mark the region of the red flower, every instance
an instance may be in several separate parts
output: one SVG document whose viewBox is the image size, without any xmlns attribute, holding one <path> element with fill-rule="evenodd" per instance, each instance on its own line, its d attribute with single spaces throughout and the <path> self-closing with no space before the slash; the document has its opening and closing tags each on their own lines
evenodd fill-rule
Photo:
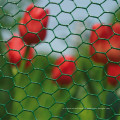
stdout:
<svg viewBox="0 0 120 120">
<path fill-rule="evenodd" d="M 120 81 L 120 66 L 116 64 L 111 64 L 108 66 L 108 75 L 110 75 L 111 77 L 108 77 L 108 83 L 111 84 L 111 85 L 116 86 L 117 85 L 118 81 Z M 117 81 L 117 80 L 119 80 Z M 116 79 L 117 79 L 117 80 Z"/>
<path fill-rule="evenodd" d="M 45 11 L 44 9 L 36 7 L 34 7 L 34 4 L 30 4 L 27 8 L 26 10 L 27 12 L 23 15 L 25 16 L 21 19 L 20 23 L 22 24 L 19 25 L 19 29 L 21 36 L 23 36 L 24 41 L 28 44 L 33 44 L 37 43 L 41 40 L 44 40 L 46 36 L 46 29 L 45 29 L 47 26 L 48 22 L 48 18 L 47 14 L 49 14 L 49 10 L 47 10 Z"/>
<path fill-rule="evenodd" d="M 92 29 L 95 30 L 91 32 L 90 41 L 91 44 L 92 42 L 92 45 L 90 45 L 90 55 L 91 55 L 93 60 L 96 62 L 100 63 L 104 63 L 104 64 L 108 62 L 108 58 L 110 61 L 119 62 L 120 60 L 120 50 L 118 50 L 120 47 L 120 35 L 116 35 L 116 34 L 120 34 L 120 24 L 118 23 L 115 24 L 111 27 L 106 25 L 96 24 L 94 25 Z"/>
<path fill-rule="evenodd" d="M 53 79 L 57 79 L 57 83 L 60 85 L 67 85 L 71 83 L 72 82 L 72 78 L 68 75 L 72 75 L 74 72 L 76 67 L 75 66 L 75 58 L 72 56 L 65 56 L 65 60 L 64 57 L 63 56 L 59 58 L 55 63 L 55 65 L 58 65 L 60 67 L 54 67 L 52 71 L 52 77 Z"/>
<path fill-rule="evenodd" d="M 21 60 L 21 56 L 24 57 L 26 50 L 26 48 L 28 47 L 24 46 L 24 43 L 21 38 L 19 38 L 17 34 L 14 34 L 14 36 L 11 40 L 10 39 L 7 43 L 8 56 L 11 63 L 14 63 L 18 65 L 19 67 L 20 63 L 19 61 Z M 32 59 L 34 55 L 33 56 L 34 52 L 34 50 L 35 49 L 31 48 L 30 49 L 27 59 Z M 28 67 L 30 65 L 30 61 L 27 61 L 26 63 L 26 67 Z"/>
</svg>

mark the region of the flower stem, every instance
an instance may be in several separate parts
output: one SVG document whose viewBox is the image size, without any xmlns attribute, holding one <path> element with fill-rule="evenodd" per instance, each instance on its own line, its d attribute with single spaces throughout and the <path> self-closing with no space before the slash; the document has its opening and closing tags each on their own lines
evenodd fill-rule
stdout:
<svg viewBox="0 0 120 120">
<path fill-rule="evenodd" d="M 88 86 L 87 87 L 90 93 L 96 95 L 97 95 L 97 93 L 95 87 L 91 82 L 92 81 L 88 79 L 90 79 L 86 73 L 85 78 L 86 83 L 87 81 Z M 89 80 L 89 81 L 88 82 L 88 80 Z"/>
<path fill-rule="evenodd" d="M 24 72 L 24 69 L 26 64 L 26 60 L 24 60 L 23 62 L 22 60 L 19 70 L 20 72 Z M 25 53 L 24 58 L 26 59 L 29 53 L 30 47 L 28 46 Z"/>
<path fill-rule="evenodd" d="M 19 88 L 19 89 L 14 90 L 14 99 L 15 101 L 17 97 L 18 100 L 17 101 L 18 104 L 21 100 L 19 99 L 23 98 L 24 100 L 25 94 L 22 92 L 21 94 L 21 89 L 23 88 Z M 26 64 L 26 60 L 23 60 L 23 62 L 22 60 L 19 68 L 19 71 L 22 73 L 24 73 L 24 71 Z M 22 81 L 23 83 L 22 78 L 23 80 L 22 75 L 23 74 L 18 74 L 17 78 L 15 78 L 16 80 L 14 81 L 17 81 L 18 87 L 21 83 Z M 16 111 L 16 109 L 22 109 L 20 107 L 16 106 L 16 102 L 14 101 L 13 100 L 12 109 L 12 113 L 15 113 Z M 30 47 L 27 47 L 26 50 L 24 57 L 26 59 L 28 55 Z"/>
<path fill-rule="evenodd" d="M 106 102 L 107 93 L 105 92 L 108 88 L 109 87 L 107 83 L 107 79 L 104 79 L 103 84 L 104 94 L 102 96 L 102 100 L 104 105 Z M 102 119 L 105 118 L 105 110 L 104 108 L 101 112 L 101 117 Z M 105 66 L 103 72 L 103 79 L 104 77 L 105 75 L 106 77 L 105 73 L 107 70 L 107 66 Z M 101 108 L 103 107 L 102 105 Z"/>
</svg>

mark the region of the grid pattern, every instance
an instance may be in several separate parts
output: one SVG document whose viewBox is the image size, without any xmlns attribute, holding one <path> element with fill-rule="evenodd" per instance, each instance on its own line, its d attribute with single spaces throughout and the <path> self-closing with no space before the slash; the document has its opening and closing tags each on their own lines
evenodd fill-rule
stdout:
<svg viewBox="0 0 120 120">
<path fill-rule="evenodd" d="M 0 120 L 66 120 L 103 119 L 114 120 L 118 120 L 120 115 L 120 95 L 119 84 L 116 85 L 116 86 L 109 85 L 107 81 L 108 77 L 112 77 L 119 83 L 119 78 L 119 72 L 114 76 L 108 74 L 107 70 L 110 63 L 118 65 L 120 61 L 118 57 L 117 61 L 111 60 L 107 54 L 112 48 L 118 51 L 117 57 L 120 56 L 120 47 L 112 46 L 109 40 L 116 35 L 119 36 L 120 33 L 115 32 L 113 26 L 119 22 L 119 1 L 116 0 L 112 1 L 116 7 L 116 10 L 107 12 L 105 4 L 109 1 L 105 0 L 98 1 L 92 0 L 87 0 L 84 2 L 80 2 L 77 0 L 42 0 L 39 2 L 36 0 L 29 0 L 25 1 L 21 0 L 5 0 L 0 2 Z M 96 47 L 94 43 L 100 39 L 104 39 L 99 35 L 99 29 L 103 26 L 109 27 L 109 29 L 113 30 L 113 34 L 108 38 L 104 38 L 105 42 L 107 40 L 111 47 L 105 51 L 97 51 Z M 32 20 L 41 23 L 42 29 L 38 32 L 44 31 L 41 35 L 45 34 L 46 37 L 44 41 L 37 33 L 32 31 L 33 27 L 28 28 L 26 33 L 23 36 L 19 35 L 13 33 L 17 32 L 19 34 L 19 26 L 23 25 L 27 28 Z M 31 10 L 35 8 L 44 8 L 44 17 L 39 19 L 33 18 L 29 10 L 25 10 L 32 2 L 34 6 Z M 66 73 L 62 73 L 60 65 L 67 62 L 74 63 L 75 70 L 72 74 Z M 92 57 L 98 53 L 106 56 L 107 61 L 104 65 L 100 63 L 95 61 L 96 57 L 94 58 Z M 67 79 L 71 78 L 71 83 L 68 85 L 60 85 L 57 81 L 62 75 L 66 75 Z M 38 42 L 34 44 L 29 44 L 24 40 L 25 36 L 29 36 L 32 35 L 37 36 Z M 57 67 L 61 74 L 58 78 L 54 79 L 51 77 L 52 71 L 54 67 Z M 107 14 L 111 15 L 109 20 L 110 24 L 104 25 L 102 19 Z M 94 42 L 90 42 L 90 36 L 91 32 L 95 32 L 98 38 Z M 30 16 L 30 20 L 25 23 L 20 22 L 21 18 L 27 14 Z M 63 56 L 63 61 L 59 64 L 55 64 L 55 62 L 59 56 Z M 69 60 L 64 57 L 69 54 L 75 57 L 75 60 Z M 95 30 L 91 27 L 94 22 L 101 24 Z M 48 26 L 44 26 L 43 21 L 47 16 L 49 18 L 48 22 Z M 15 39 L 18 41 L 22 39 L 22 43 L 11 44 L 10 42 Z M 21 58 L 16 62 L 10 62 L 14 59 L 14 55 Z M 90 54 L 90 47 L 94 48 L 94 53 Z M 9 58 L 10 54 L 10 50 L 14 51 L 13 56 Z M 18 46 L 19 48 L 16 47 L 12 49 L 12 46 Z M 50 9 L 48 14 L 47 9 Z M 96 12 L 95 9 L 100 10 Z M 22 53 L 26 50 L 25 54 Z M 32 38 L 30 38 L 32 42 Z"/>
</svg>

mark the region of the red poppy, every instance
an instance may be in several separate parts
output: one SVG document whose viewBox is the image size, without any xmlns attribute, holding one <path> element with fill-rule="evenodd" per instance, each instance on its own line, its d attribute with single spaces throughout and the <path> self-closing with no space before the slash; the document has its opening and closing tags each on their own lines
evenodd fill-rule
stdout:
<svg viewBox="0 0 120 120">
<path fill-rule="evenodd" d="M 100 63 L 104 63 L 104 64 L 108 62 L 108 60 L 116 62 L 119 62 L 120 60 L 120 34 L 119 36 L 120 32 L 120 24 L 118 23 L 117 23 L 112 26 L 103 25 L 99 24 L 95 24 L 92 29 L 94 30 L 91 33 L 90 39 L 90 43 L 93 43 L 90 46 L 90 55 L 91 55 L 93 60 L 96 62 Z"/>
<path fill-rule="evenodd" d="M 49 10 L 47 10 L 49 9 L 45 10 L 41 8 L 35 7 L 34 4 L 30 4 L 27 8 L 23 18 L 21 19 L 19 27 L 20 35 L 23 36 L 24 41 L 28 44 L 35 44 L 39 42 L 40 40 L 44 40 L 46 36 L 46 31 L 45 27 L 46 29 L 48 22 L 48 18 L 50 18 L 46 15 L 49 14 Z"/>
<path fill-rule="evenodd" d="M 118 64 L 111 64 L 108 66 L 108 75 L 110 75 L 110 77 L 108 77 L 108 83 L 114 86 L 116 86 L 118 84 L 118 81 L 120 81 L 120 66 Z M 117 80 L 119 80 L 117 81 Z"/>
<path fill-rule="evenodd" d="M 57 80 L 57 83 L 60 85 L 69 85 L 72 81 L 72 79 L 70 75 L 72 75 L 74 72 L 76 68 L 75 63 L 75 58 L 72 56 L 67 56 L 63 57 L 63 56 L 59 58 L 58 58 L 56 62 L 55 61 L 55 65 L 58 65 L 60 67 L 54 67 L 52 71 L 52 78 Z"/>
<path fill-rule="evenodd" d="M 19 67 L 20 63 L 19 61 L 23 58 L 21 57 L 24 57 L 26 50 L 27 47 L 24 45 L 24 43 L 21 38 L 18 38 L 20 37 L 16 34 L 14 34 L 14 36 L 11 40 L 10 39 L 7 43 L 8 56 L 11 63 L 14 63 L 18 65 Z M 30 48 L 29 53 L 27 59 L 30 60 L 34 57 L 34 49 L 32 48 Z M 26 67 L 28 67 L 30 65 L 30 61 L 27 61 L 26 63 Z"/>
</svg>

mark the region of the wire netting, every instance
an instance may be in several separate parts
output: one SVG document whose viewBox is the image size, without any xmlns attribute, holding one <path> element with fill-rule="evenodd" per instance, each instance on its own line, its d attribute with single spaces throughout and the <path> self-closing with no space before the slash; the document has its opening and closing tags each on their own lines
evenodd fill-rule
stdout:
<svg viewBox="0 0 120 120">
<path fill-rule="evenodd" d="M 120 19 L 120 0 L 0 0 L 0 120 L 81 120 L 88 119 L 93 120 L 97 119 L 118 120 L 120 119 L 120 82 L 119 84 L 120 76 L 120 29 L 119 25 Z M 41 13 L 43 17 L 37 18 L 34 16 Z M 29 5 L 33 5 L 32 9 L 27 9 Z M 34 31 L 37 25 L 38 27 L 38 31 Z M 70 58 L 65 56 L 73 56 L 74 58 Z M 34 41 L 34 44 L 30 44 Z M 56 62 L 57 59 L 60 62 Z"/>
</svg>

